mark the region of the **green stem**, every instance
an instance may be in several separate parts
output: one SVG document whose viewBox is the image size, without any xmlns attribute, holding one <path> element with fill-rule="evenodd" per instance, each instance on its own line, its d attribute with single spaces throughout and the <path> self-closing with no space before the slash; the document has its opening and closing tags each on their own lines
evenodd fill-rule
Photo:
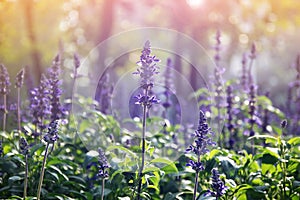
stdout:
<svg viewBox="0 0 300 200">
<path fill-rule="evenodd" d="M 48 152 L 49 144 L 48 142 L 45 150 L 45 153 L 43 161 L 42 168 L 40 176 L 38 188 L 37 195 L 37 200 L 40 200 L 40 198 L 42 186 L 44 176 L 46 161 L 48 154 L 47 156 Z"/>
<path fill-rule="evenodd" d="M 193 196 L 193 200 L 196 200 L 196 197 L 198 185 L 198 180 L 199 172 L 196 172 L 195 180 L 194 191 Z"/>
<path fill-rule="evenodd" d="M 28 176 L 28 156 L 29 155 L 25 154 L 25 174 L 24 187 L 23 198 L 26 199 L 27 193 Z"/>
<path fill-rule="evenodd" d="M 143 106 L 143 111 L 142 132 L 142 158 L 141 165 L 139 171 L 139 176 L 138 181 L 139 179 L 138 188 L 138 194 L 137 199 L 140 200 L 140 196 L 142 185 L 142 173 L 144 168 L 145 160 L 145 148 L 146 138 L 145 140 L 146 127 L 147 109 L 147 103 L 144 103 Z M 148 89 L 147 87 L 144 91 L 144 94 L 147 99 L 148 93 Z"/>
<path fill-rule="evenodd" d="M 102 182 L 101 195 L 101 200 L 104 200 L 104 192 L 105 184 L 105 180 L 103 177 Z"/>
<path fill-rule="evenodd" d="M 193 196 L 193 200 L 197 200 L 196 199 L 197 192 L 198 184 L 199 171 L 196 171 L 195 180 L 194 191 Z M 199 163 L 200 161 L 200 153 L 199 151 L 197 156 L 198 156 L 197 162 Z"/>
</svg>

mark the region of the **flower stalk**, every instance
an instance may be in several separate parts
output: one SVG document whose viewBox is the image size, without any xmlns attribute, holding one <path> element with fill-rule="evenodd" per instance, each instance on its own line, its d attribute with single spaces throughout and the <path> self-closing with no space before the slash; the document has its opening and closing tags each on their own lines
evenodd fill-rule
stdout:
<svg viewBox="0 0 300 200">
<path fill-rule="evenodd" d="M 159 103 L 159 100 L 155 98 L 157 97 L 155 96 L 150 96 L 149 94 L 153 86 L 153 81 L 154 83 L 153 77 L 154 75 L 159 73 L 157 65 L 156 64 L 160 61 L 156 57 L 151 55 L 151 49 L 150 42 L 146 41 L 140 57 L 140 61 L 137 63 L 139 67 L 135 73 L 133 74 L 137 74 L 140 75 L 141 79 L 141 88 L 143 89 L 143 93 L 135 97 L 137 99 L 136 104 L 138 104 L 142 106 L 143 110 L 142 127 L 141 150 L 141 161 L 138 174 L 138 182 L 137 199 L 140 200 L 140 196 L 142 189 L 142 181 L 143 173 L 145 162 L 145 157 L 146 135 L 146 122 L 148 114 L 148 112 L 152 105 L 155 104 Z"/>
<path fill-rule="evenodd" d="M 24 181 L 23 198 L 26 199 L 27 193 L 28 177 L 28 152 L 29 146 L 25 138 L 21 137 L 19 141 L 19 145 L 21 153 L 22 154 L 25 156 L 25 170 Z"/>
<path fill-rule="evenodd" d="M 47 143 L 43 160 L 42 167 L 41 171 L 40 176 L 37 193 L 37 200 L 40 200 L 42 185 L 45 171 L 45 167 L 48 155 L 49 148 L 50 144 L 54 145 L 54 144 L 59 138 L 58 133 L 58 129 L 59 121 L 57 120 L 50 122 L 48 129 L 48 133 L 43 138 L 46 143 Z"/>
<path fill-rule="evenodd" d="M 4 65 L 1 64 L 0 67 L 0 93 L 3 97 L 3 131 L 6 131 L 6 127 L 7 115 L 8 111 L 7 110 L 7 96 L 10 90 L 9 91 L 10 82 L 9 75 L 7 69 Z M 3 141 L 3 136 L 2 138 L 2 143 Z"/>
<path fill-rule="evenodd" d="M 18 126 L 18 130 L 20 133 L 21 129 L 21 87 L 23 86 L 24 80 L 24 76 L 25 70 L 23 69 L 21 69 L 18 73 L 16 77 L 16 81 L 15 86 L 17 89 L 17 112 Z"/>
<path fill-rule="evenodd" d="M 203 112 L 200 110 L 199 114 L 200 112 L 198 127 L 194 134 L 193 135 L 195 144 L 190 145 L 186 150 L 186 154 L 187 153 L 193 152 L 196 156 L 197 154 L 197 161 L 191 160 L 186 164 L 186 166 L 190 166 L 196 172 L 195 177 L 195 182 L 193 196 L 193 200 L 196 200 L 197 190 L 199 182 L 198 180 L 199 172 L 204 170 L 204 165 L 202 161 L 201 163 L 201 155 L 203 155 L 209 152 L 208 146 L 214 146 L 215 142 L 212 141 L 210 137 L 213 133 L 207 123 L 207 120 Z"/>
</svg>

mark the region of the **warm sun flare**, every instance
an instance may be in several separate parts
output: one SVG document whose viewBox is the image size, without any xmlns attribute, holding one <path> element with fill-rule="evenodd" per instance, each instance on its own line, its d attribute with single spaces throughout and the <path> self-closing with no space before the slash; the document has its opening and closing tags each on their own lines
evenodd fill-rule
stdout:
<svg viewBox="0 0 300 200">
<path fill-rule="evenodd" d="M 197 8 L 201 6 L 202 4 L 203 6 L 204 0 L 186 0 L 189 6 L 191 6 L 193 8 Z"/>
</svg>

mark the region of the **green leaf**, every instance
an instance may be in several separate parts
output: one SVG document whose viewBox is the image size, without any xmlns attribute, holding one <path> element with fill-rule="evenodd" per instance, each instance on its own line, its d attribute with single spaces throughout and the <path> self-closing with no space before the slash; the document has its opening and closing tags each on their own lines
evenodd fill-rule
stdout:
<svg viewBox="0 0 300 200">
<path fill-rule="evenodd" d="M 127 197 L 118 197 L 119 200 L 130 200 L 130 197 L 126 196 Z"/>
<path fill-rule="evenodd" d="M 133 157 L 134 158 L 136 158 L 137 157 L 135 153 L 126 148 L 122 146 L 112 145 L 114 146 L 110 146 L 105 150 L 110 151 L 117 149 L 127 153 Z"/>
<path fill-rule="evenodd" d="M 264 139 L 267 144 L 270 143 L 275 145 L 277 142 L 278 141 L 277 138 L 270 135 L 254 135 L 256 136 L 249 137 L 248 140 L 257 139 Z"/>
<path fill-rule="evenodd" d="M 300 137 L 293 137 L 295 138 L 291 138 L 288 142 L 290 144 L 294 146 L 299 145 L 300 143 Z"/>
<path fill-rule="evenodd" d="M 48 167 L 54 170 L 59 174 L 66 180 L 69 181 L 69 180 L 68 176 L 63 173 L 60 169 L 55 166 L 51 165 L 53 166 Z"/>
<path fill-rule="evenodd" d="M 159 171 L 160 169 L 158 167 L 152 166 L 146 166 L 144 170 L 143 171 L 144 174 L 151 172 Z"/>
<path fill-rule="evenodd" d="M 175 163 L 165 158 L 157 158 L 152 160 L 151 159 L 150 163 L 163 164 L 164 164 L 166 165 L 162 168 L 160 169 L 162 170 L 167 174 L 174 173 L 178 173 L 178 170 L 175 164 L 173 164 Z"/>
<path fill-rule="evenodd" d="M 22 177 L 18 176 L 13 176 L 8 179 L 8 183 L 11 184 L 15 182 L 23 179 Z"/>
<path fill-rule="evenodd" d="M 35 145 L 31 148 L 30 149 L 30 156 L 33 156 L 36 151 L 38 155 L 40 155 L 44 149 L 45 147 L 46 146 L 42 143 L 40 143 Z"/>
<path fill-rule="evenodd" d="M 168 192 L 164 198 L 163 200 L 172 200 L 176 199 L 176 195 L 172 194 L 173 193 Z"/>
</svg>

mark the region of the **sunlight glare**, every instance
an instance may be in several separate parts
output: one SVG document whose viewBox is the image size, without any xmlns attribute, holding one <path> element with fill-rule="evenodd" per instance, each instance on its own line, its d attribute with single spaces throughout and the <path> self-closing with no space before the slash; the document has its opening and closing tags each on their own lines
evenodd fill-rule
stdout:
<svg viewBox="0 0 300 200">
<path fill-rule="evenodd" d="M 188 5 L 193 8 L 195 9 L 203 5 L 204 4 L 204 0 L 186 0 Z"/>
</svg>

